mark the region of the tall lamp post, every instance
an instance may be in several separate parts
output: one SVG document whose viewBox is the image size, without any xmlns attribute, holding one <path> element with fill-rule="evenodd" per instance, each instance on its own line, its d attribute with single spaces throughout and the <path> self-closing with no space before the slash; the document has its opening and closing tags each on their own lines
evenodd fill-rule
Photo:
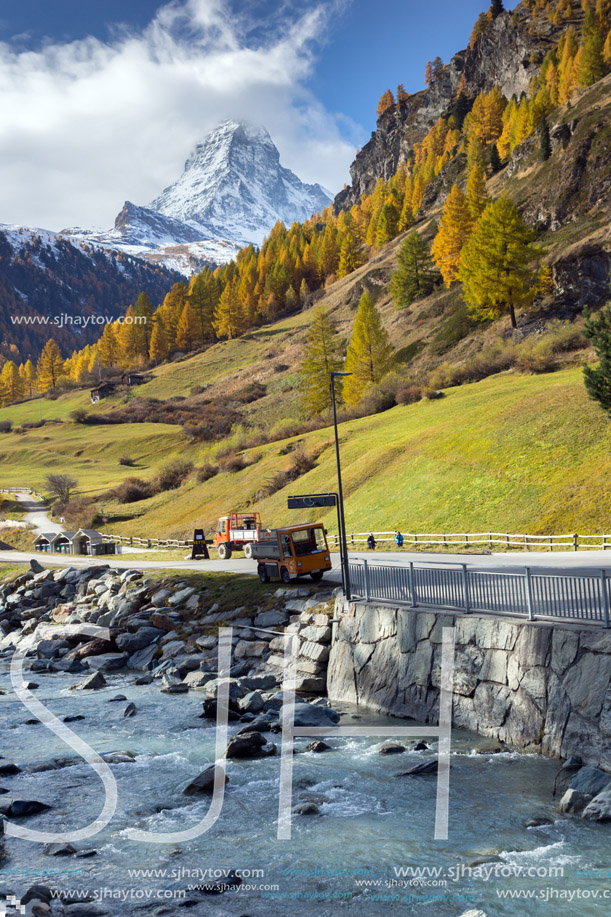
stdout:
<svg viewBox="0 0 611 917">
<path fill-rule="evenodd" d="M 339 445 L 337 417 L 335 393 L 335 378 L 352 375 L 352 373 L 342 372 L 329 372 L 333 414 L 338 484 L 340 539 L 340 553 L 346 600 L 350 602 L 351 594 L 348 560 L 346 532 L 344 510 L 343 494 Z"/>
</svg>

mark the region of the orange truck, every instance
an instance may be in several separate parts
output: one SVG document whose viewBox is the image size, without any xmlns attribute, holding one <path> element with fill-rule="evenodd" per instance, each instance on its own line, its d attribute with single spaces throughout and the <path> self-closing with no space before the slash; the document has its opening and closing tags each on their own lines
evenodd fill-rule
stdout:
<svg viewBox="0 0 611 917">
<path fill-rule="evenodd" d="M 233 513 L 219 518 L 214 538 L 214 544 L 221 559 L 225 560 L 230 558 L 233 550 L 243 550 L 245 557 L 251 558 L 253 544 L 259 540 L 261 529 L 260 513 L 252 512 L 250 513 Z"/>
<path fill-rule="evenodd" d="M 325 572 L 332 569 L 325 527 L 317 522 L 262 531 L 258 541 L 252 545 L 252 556 L 257 562 L 257 571 L 261 582 L 266 583 L 272 578 L 278 578 L 286 585 L 293 578 L 309 575 L 313 581 L 317 582 L 321 580 Z"/>
</svg>

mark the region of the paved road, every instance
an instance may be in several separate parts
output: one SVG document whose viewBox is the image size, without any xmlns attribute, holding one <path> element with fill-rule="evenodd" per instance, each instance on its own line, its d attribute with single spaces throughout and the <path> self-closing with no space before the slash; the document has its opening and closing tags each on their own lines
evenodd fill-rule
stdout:
<svg viewBox="0 0 611 917">
<path fill-rule="evenodd" d="M 63 526 L 50 520 L 47 515 L 46 509 L 43 503 L 29 495 L 16 493 L 15 496 L 16 500 L 21 504 L 26 512 L 24 520 L 27 523 L 34 526 L 36 534 L 47 533 L 55 533 L 63 531 Z"/>
<path fill-rule="evenodd" d="M 611 551 L 547 552 L 527 551 L 523 552 L 480 554 L 399 551 L 385 552 L 356 552 L 350 555 L 351 560 L 366 560 L 370 562 L 403 565 L 413 562 L 420 565 L 466 564 L 470 567 L 484 567 L 488 569 L 502 571 L 512 567 L 544 567 L 551 571 L 587 572 L 592 569 L 611 569 Z M 228 561 L 214 560 L 164 560 L 161 551 L 159 560 L 143 560 L 124 554 L 94 558 L 84 556 L 44 555 L 34 552 L 0 551 L 0 563 L 28 563 L 34 557 L 47 565 L 71 566 L 108 565 L 123 569 L 134 567 L 141 569 L 199 570 L 217 572 L 256 573 L 256 563 L 236 554 Z M 37 533 L 63 531 L 62 526 L 49 520 L 44 505 L 29 495 L 17 494 L 17 498 L 26 510 L 25 521 L 35 526 Z M 339 553 L 332 556 L 333 571 L 325 577 L 328 581 L 341 582 Z"/>
</svg>

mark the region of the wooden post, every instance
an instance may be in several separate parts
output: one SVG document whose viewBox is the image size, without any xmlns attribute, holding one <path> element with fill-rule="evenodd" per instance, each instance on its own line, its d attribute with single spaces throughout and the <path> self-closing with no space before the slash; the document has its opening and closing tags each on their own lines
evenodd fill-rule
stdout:
<svg viewBox="0 0 611 917">
<path fill-rule="evenodd" d="M 579 535 L 575 534 L 573 536 L 573 546 L 575 553 L 578 549 L 578 539 Z"/>
</svg>

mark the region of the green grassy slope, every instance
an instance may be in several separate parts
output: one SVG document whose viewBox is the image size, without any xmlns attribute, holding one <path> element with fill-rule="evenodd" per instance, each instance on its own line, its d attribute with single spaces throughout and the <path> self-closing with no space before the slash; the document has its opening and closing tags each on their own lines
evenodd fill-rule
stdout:
<svg viewBox="0 0 611 917">
<path fill-rule="evenodd" d="M 397 407 L 378 415 L 351 421 L 340 426 L 348 530 L 352 531 L 402 529 L 406 531 L 526 531 L 531 533 L 600 532 L 611 529 L 610 511 L 605 496 L 611 480 L 611 426 L 603 412 L 586 398 L 579 368 L 539 376 L 508 373 L 448 391 L 444 399 Z M 321 450 L 316 467 L 297 481 L 258 503 L 253 497 L 263 482 L 290 462 L 290 455 L 281 455 L 288 443 L 280 442 L 248 451 L 245 457 L 258 460 L 237 474 L 220 474 L 201 485 L 191 478 L 179 489 L 127 507 L 104 503 L 111 517 L 108 529 L 119 533 L 175 536 L 188 536 L 196 525 L 211 528 L 219 514 L 249 505 L 261 511 L 265 524 L 274 525 L 296 520 L 296 514 L 285 507 L 288 493 L 335 490 L 335 468 L 331 429 L 323 429 L 297 438 L 308 451 Z M 120 480 L 129 471 L 113 465 L 123 445 L 111 438 L 117 430 L 143 449 L 144 477 L 151 477 L 156 463 L 172 454 L 185 454 L 177 429 L 157 424 L 95 428 L 95 445 L 90 428 L 76 427 L 62 442 L 64 468 L 70 468 L 94 490 L 96 475 Z M 10 476 L 14 483 L 43 477 L 34 469 L 41 456 L 41 444 L 32 444 L 30 451 L 20 449 Z M 335 515 L 317 513 L 335 531 Z M 189 457 L 198 462 L 197 449 L 193 447 Z M 95 468 L 82 464 L 96 461 Z"/>
</svg>

